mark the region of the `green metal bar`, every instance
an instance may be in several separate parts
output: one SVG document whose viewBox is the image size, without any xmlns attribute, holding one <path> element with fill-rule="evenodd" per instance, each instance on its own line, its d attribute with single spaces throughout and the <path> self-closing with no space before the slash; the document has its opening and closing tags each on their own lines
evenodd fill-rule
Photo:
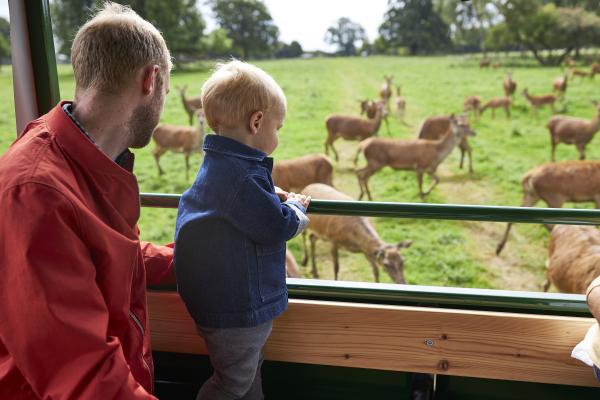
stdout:
<svg viewBox="0 0 600 400">
<path fill-rule="evenodd" d="M 49 0 L 43 0 L 39 1 L 25 1 L 28 28 L 29 33 L 31 57 L 33 69 L 38 108 L 40 115 L 46 113 L 58 103 L 60 98 L 57 69 L 49 5 Z"/>
<path fill-rule="evenodd" d="M 485 206 L 459 205 L 451 205 L 408 203 L 341 201 L 319 200 L 313 199 L 307 213 L 316 214 L 343 215 L 400 218 L 456 220 L 533 223 L 583 225 L 593 225 L 600 224 L 600 210 L 566 209 Z M 141 206 L 155 207 L 176 208 L 179 202 L 180 195 L 174 194 L 153 194 L 141 193 Z"/>
<path fill-rule="evenodd" d="M 501 290 L 408 285 L 305 279 L 299 279 L 287 278 L 287 285 L 290 298 L 301 299 L 367 303 L 393 305 L 403 305 L 427 307 L 471 309 L 481 311 L 490 311 L 588 317 L 591 315 L 585 301 L 585 296 L 576 294 L 528 292 Z M 175 286 L 153 286 L 151 290 L 163 290 L 176 291 Z"/>
</svg>

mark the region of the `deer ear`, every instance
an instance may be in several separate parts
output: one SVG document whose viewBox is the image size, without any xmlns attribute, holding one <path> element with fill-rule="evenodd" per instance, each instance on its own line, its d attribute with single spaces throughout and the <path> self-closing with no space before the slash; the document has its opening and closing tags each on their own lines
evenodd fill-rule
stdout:
<svg viewBox="0 0 600 400">
<path fill-rule="evenodd" d="M 412 240 L 403 240 L 396 245 L 397 249 L 402 249 L 407 248 L 411 246 L 413 242 Z"/>
</svg>

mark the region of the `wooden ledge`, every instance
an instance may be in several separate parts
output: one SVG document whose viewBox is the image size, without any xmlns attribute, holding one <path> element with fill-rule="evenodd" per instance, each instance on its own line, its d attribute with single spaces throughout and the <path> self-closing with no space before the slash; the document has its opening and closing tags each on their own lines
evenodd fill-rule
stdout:
<svg viewBox="0 0 600 400">
<path fill-rule="evenodd" d="M 269 360 L 326 365 L 412 372 L 420 372 L 484 378 L 599 387 L 590 368 L 570 357 L 571 350 L 584 336 L 594 319 L 586 318 L 429 308 L 302 300 L 290 300 L 288 311 L 275 320 L 273 332 L 265 348 L 265 358 Z M 148 292 L 148 299 L 153 349 L 159 351 L 199 354 L 206 354 L 205 342 L 196 334 L 195 326 L 179 296 L 169 292 Z"/>
</svg>

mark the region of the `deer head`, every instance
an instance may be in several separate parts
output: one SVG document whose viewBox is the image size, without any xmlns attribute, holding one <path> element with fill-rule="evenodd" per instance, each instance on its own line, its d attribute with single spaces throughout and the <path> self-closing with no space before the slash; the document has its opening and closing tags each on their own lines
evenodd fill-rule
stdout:
<svg viewBox="0 0 600 400">
<path fill-rule="evenodd" d="M 412 244 L 412 240 L 405 240 L 395 245 L 385 244 L 376 251 L 375 256 L 376 263 L 384 268 L 385 270 L 395 283 L 406 284 L 403 271 L 404 267 L 404 260 L 400 253 L 400 249 L 409 248 Z"/>
</svg>

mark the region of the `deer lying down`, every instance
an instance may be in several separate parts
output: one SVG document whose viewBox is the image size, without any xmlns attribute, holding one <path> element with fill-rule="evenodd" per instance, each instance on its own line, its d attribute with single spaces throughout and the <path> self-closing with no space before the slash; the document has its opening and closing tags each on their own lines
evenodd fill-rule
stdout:
<svg viewBox="0 0 600 400">
<path fill-rule="evenodd" d="M 273 167 L 272 176 L 275 185 L 286 191 L 294 191 L 298 192 L 311 183 L 325 183 L 332 186 L 333 166 L 331 162 L 327 156 L 320 154 L 302 156 L 297 159 L 277 161 Z"/>
<path fill-rule="evenodd" d="M 600 273 L 600 232 L 596 227 L 585 226 L 556 225 L 552 231 L 549 246 L 549 254 L 546 264 L 546 280 L 543 287 L 545 292 L 553 283 L 559 291 L 567 293 L 585 293 L 588 286 Z"/>
<path fill-rule="evenodd" d="M 561 208 L 565 202 L 594 202 L 596 207 L 600 209 L 600 161 L 587 161 L 566 161 L 555 163 L 547 163 L 537 167 L 525 173 L 521 180 L 523 194 L 522 207 L 532 207 L 541 199 L 551 208 Z M 512 224 L 509 223 L 501 240 L 496 249 L 496 255 L 500 254 L 507 241 Z"/>
<path fill-rule="evenodd" d="M 593 138 L 596 133 L 600 128 L 600 104 L 594 100 L 593 103 L 596 107 L 596 115 L 590 120 L 572 117 L 560 116 L 555 116 L 550 119 L 547 125 L 551 138 L 551 160 L 555 161 L 555 150 L 558 143 L 575 144 L 580 156 L 580 160 L 585 160 L 585 147 Z"/>
<path fill-rule="evenodd" d="M 436 171 L 438 166 L 451 152 L 456 145 L 461 141 L 463 137 L 475 135 L 475 132 L 471 130 L 455 117 L 450 116 L 450 127 L 445 135 L 439 140 L 426 140 L 422 139 L 410 140 L 404 140 L 373 138 L 366 139 L 360 143 L 354 160 L 355 166 L 361 151 L 364 155 L 367 165 L 356 172 L 361 192 L 359 196 L 359 201 L 366 194 L 371 201 L 372 197 L 368 186 L 368 180 L 374 173 L 387 166 L 397 170 L 415 170 L 421 198 L 430 193 L 439 181 Z M 434 181 L 429 189 L 424 193 L 423 188 L 423 176 L 426 172 Z"/>
<path fill-rule="evenodd" d="M 406 240 L 396 244 L 388 244 L 380 239 L 370 220 L 365 217 L 351 216 L 316 215 L 311 213 L 308 228 L 310 235 L 312 262 L 312 274 L 316 279 L 318 275 L 316 264 L 315 245 L 318 238 L 332 242 L 331 252 L 333 259 L 335 280 L 337 280 L 339 271 L 338 249 L 342 248 L 354 253 L 362 252 L 371 265 L 375 281 L 379 283 L 379 271 L 378 266 L 382 266 L 395 283 L 405 283 L 403 270 L 404 266 L 404 260 L 400 253 L 401 249 L 409 247 L 413 241 Z M 318 183 L 307 186 L 301 193 L 316 199 L 327 200 L 349 201 L 353 199 L 348 196 L 327 185 Z M 306 265 L 308 258 L 306 242 L 306 230 L 304 236 L 304 255 L 302 264 Z"/>
<path fill-rule="evenodd" d="M 450 129 L 452 116 L 445 115 L 447 116 L 435 116 L 426 118 L 423 122 L 418 133 L 418 139 L 436 140 L 440 140 L 448 131 Z M 469 161 L 469 172 L 473 173 L 472 160 L 472 149 L 469 143 L 467 136 L 463 136 L 458 144 L 461 154 L 459 168 L 463 168 L 465 153 L 467 153 Z M 470 128 L 467 117 L 463 115 L 464 116 L 458 116 L 459 124 L 472 131 L 475 137 L 475 132 Z"/>
<path fill-rule="evenodd" d="M 191 152 L 201 152 L 204 136 L 204 116 L 202 111 L 197 111 L 196 115 L 198 119 L 198 128 L 185 126 L 167 125 L 158 125 L 154 130 L 152 136 L 156 146 L 152 151 L 158 168 L 159 175 L 162 175 L 164 172 L 159 163 L 159 159 L 167 150 L 184 153 L 185 157 L 185 175 L 187 180 L 189 177 L 189 159 Z"/>
</svg>

